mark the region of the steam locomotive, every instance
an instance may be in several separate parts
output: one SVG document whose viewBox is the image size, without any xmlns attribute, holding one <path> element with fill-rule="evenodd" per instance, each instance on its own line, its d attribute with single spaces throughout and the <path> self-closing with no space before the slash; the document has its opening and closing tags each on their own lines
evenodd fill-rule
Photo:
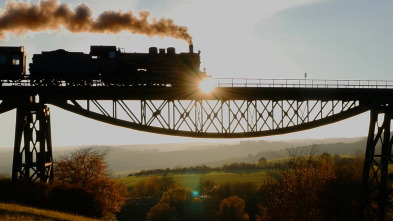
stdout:
<svg viewBox="0 0 393 221">
<path fill-rule="evenodd" d="M 126 53 L 115 46 L 91 46 L 88 54 L 81 52 L 69 52 L 62 49 L 51 51 L 45 51 L 40 54 L 34 54 L 32 58 L 32 62 L 29 66 L 30 75 L 26 75 L 26 55 L 23 47 L 0 47 L 0 80 L 11 80 L 29 79 L 32 85 L 47 86 L 63 85 L 72 86 L 89 86 L 97 84 L 107 86 L 192 86 L 206 77 L 206 73 L 200 70 L 200 52 L 194 54 L 193 45 L 189 45 L 189 52 L 185 52 L 177 54 L 175 48 L 159 49 L 155 47 L 150 47 L 148 53 Z"/>
</svg>

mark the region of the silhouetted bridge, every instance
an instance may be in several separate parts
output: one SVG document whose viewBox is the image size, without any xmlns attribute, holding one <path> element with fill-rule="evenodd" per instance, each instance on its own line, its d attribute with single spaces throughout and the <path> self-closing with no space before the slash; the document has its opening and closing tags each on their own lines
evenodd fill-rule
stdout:
<svg viewBox="0 0 393 221">
<path fill-rule="evenodd" d="M 84 87 L 50 86 L 30 86 L 28 82 L 8 83 L 3 81 L 0 90 L 0 113 L 17 108 L 12 180 L 25 179 L 47 181 L 53 179 L 53 166 L 49 108 L 45 104 L 51 104 L 80 115 L 111 124 L 137 130 L 170 135 L 209 138 L 238 138 L 268 136 L 305 130 L 332 123 L 366 112 L 370 110 L 370 125 L 364 166 L 363 183 L 364 203 L 363 208 L 368 219 L 384 220 L 386 212 L 392 212 L 392 182 L 393 176 L 387 169 L 392 162 L 392 150 L 393 140 L 390 133 L 390 125 L 393 118 L 393 81 L 323 80 L 298 79 L 294 80 L 225 79 L 224 79 L 212 79 L 218 87 L 208 95 L 195 88 L 155 87 L 108 87 L 96 82 L 94 86 Z"/>
</svg>

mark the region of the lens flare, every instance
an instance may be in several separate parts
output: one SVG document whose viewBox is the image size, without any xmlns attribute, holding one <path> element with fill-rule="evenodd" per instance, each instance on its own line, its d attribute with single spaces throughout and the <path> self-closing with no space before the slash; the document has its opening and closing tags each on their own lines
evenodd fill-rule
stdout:
<svg viewBox="0 0 393 221">
<path fill-rule="evenodd" d="M 206 78 L 204 79 L 199 83 L 199 87 L 200 91 L 207 94 L 212 92 L 215 89 L 216 85 L 214 81 L 210 78 Z"/>
</svg>

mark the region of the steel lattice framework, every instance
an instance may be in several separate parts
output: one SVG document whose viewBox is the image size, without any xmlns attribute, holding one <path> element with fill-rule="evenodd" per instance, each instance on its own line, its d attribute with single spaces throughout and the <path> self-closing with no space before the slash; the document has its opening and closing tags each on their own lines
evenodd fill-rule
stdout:
<svg viewBox="0 0 393 221">
<path fill-rule="evenodd" d="M 361 213 L 368 220 L 384 220 L 388 212 L 392 212 L 392 175 L 387 168 L 393 163 L 392 152 L 393 141 L 390 133 L 393 116 L 393 83 L 376 81 L 304 81 L 302 85 L 301 80 L 259 81 L 253 83 L 246 79 L 245 83 L 237 84 L 232 80 L 216 82 L 221 86 L 209 94 L 204 94 L 195 88 L 147 87 L 105 87 L 98 85 L 91 87 L 67 87 L 63 86 L 41 87 L 34 87 L 25 82 L 15 85 L 2 82 L 0 89 L 0 113 L 17 108 L 15 134 L 14 157 L 12 177 L 14 181 L 22 179 L 48 181 L 53 180 L 53 167 L 49 108 L 45 105 L 51 104 L 80 115 L 111 124 L 137 130 L 171 135 L 210 138 L 228 138 L 257 137 L 294 132 L 330 124 L 370 110 L 371 114 L 363 177 L 363 191 Z"/>
<path fill-rule="evenodd" d="M 375 109 L 370 112 L 370 125 L 367 143 L 364 166 L 363 177 L 363 200 L 362 211 L 364 211 L 366 220 L 386 220 L 386 213 L 392 214 L 393 210 L 393 194 L 392 190 L 393 178 L 393 173 L 389 169 L 389 165 L 393 164 L 392 150 L 393 142 L 393 138 L 391 134 L 391 125 L 393 118 L 393 107 L 390 105 L 385 105 Z"/>
<path fill-rule="evenodd" d="M 15 140 L 12 178 L 15 180 L 19 179 L 36 181 L 37 180 L 48 182 L 49 180 L 53 180 L 53 166 L 52 151 L 51 138 L 50 121 L 49 108 L 40 104 L 33 103 L 27 106 L 18 108 L 17 110 L 15 136 Z"/>
<path fill-rule="evenodd" d="M 264 136 L 285 133 L 307 129 L 344 119 L 366 111 L 369 107 L 360 105 L 359 100 L 347 101 L 333 100 L 329 101 L 313 100 L 309 101 L 289 100 L 204 100 L 145 100 L 135 101 L 115 100 L 111 101 L 89 100 L 57 100 L 50 103 L 64 109 L 87 117 L 125 127 L 139 130 L 164 134 L 194 137 L 213 138 L 231 138 Z"/>
</svg>

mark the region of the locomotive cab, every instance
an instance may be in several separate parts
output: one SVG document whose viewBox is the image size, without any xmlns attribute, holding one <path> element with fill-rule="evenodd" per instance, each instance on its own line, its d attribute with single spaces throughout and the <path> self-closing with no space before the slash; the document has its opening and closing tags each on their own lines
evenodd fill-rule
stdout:
<svg viewBox="0 0 393 221">
<path fill-rule="evenodd" d="M 90 55 L 93 59 L 97 59 L 98 68 L 100 76 L 103 81 L 108 83 L 112 83 L 113 76 L 116 76 L 117 68 L 117 58 L 118 52 L 116 46 L 104 46 L 100 45 L 102 46 L 91 46 L 90 49 Z"/>
<path fill-rule="evenodd" d="M 26 56 L 23 45 L 19 47 L 0 47 L 0 79 L 3 80 L 7 79 L 8 80 L 13 80 L 22 79 L 25 74 L 26 76 Z"/>
<path fill-rule="evenodd" d="M 116 51 L 116 46 L 91 46 L 90 49 L 90 55 L 98 58 L 113 59 L 117 58 L 116 57 L 117 49 Z"/>
</svg>

